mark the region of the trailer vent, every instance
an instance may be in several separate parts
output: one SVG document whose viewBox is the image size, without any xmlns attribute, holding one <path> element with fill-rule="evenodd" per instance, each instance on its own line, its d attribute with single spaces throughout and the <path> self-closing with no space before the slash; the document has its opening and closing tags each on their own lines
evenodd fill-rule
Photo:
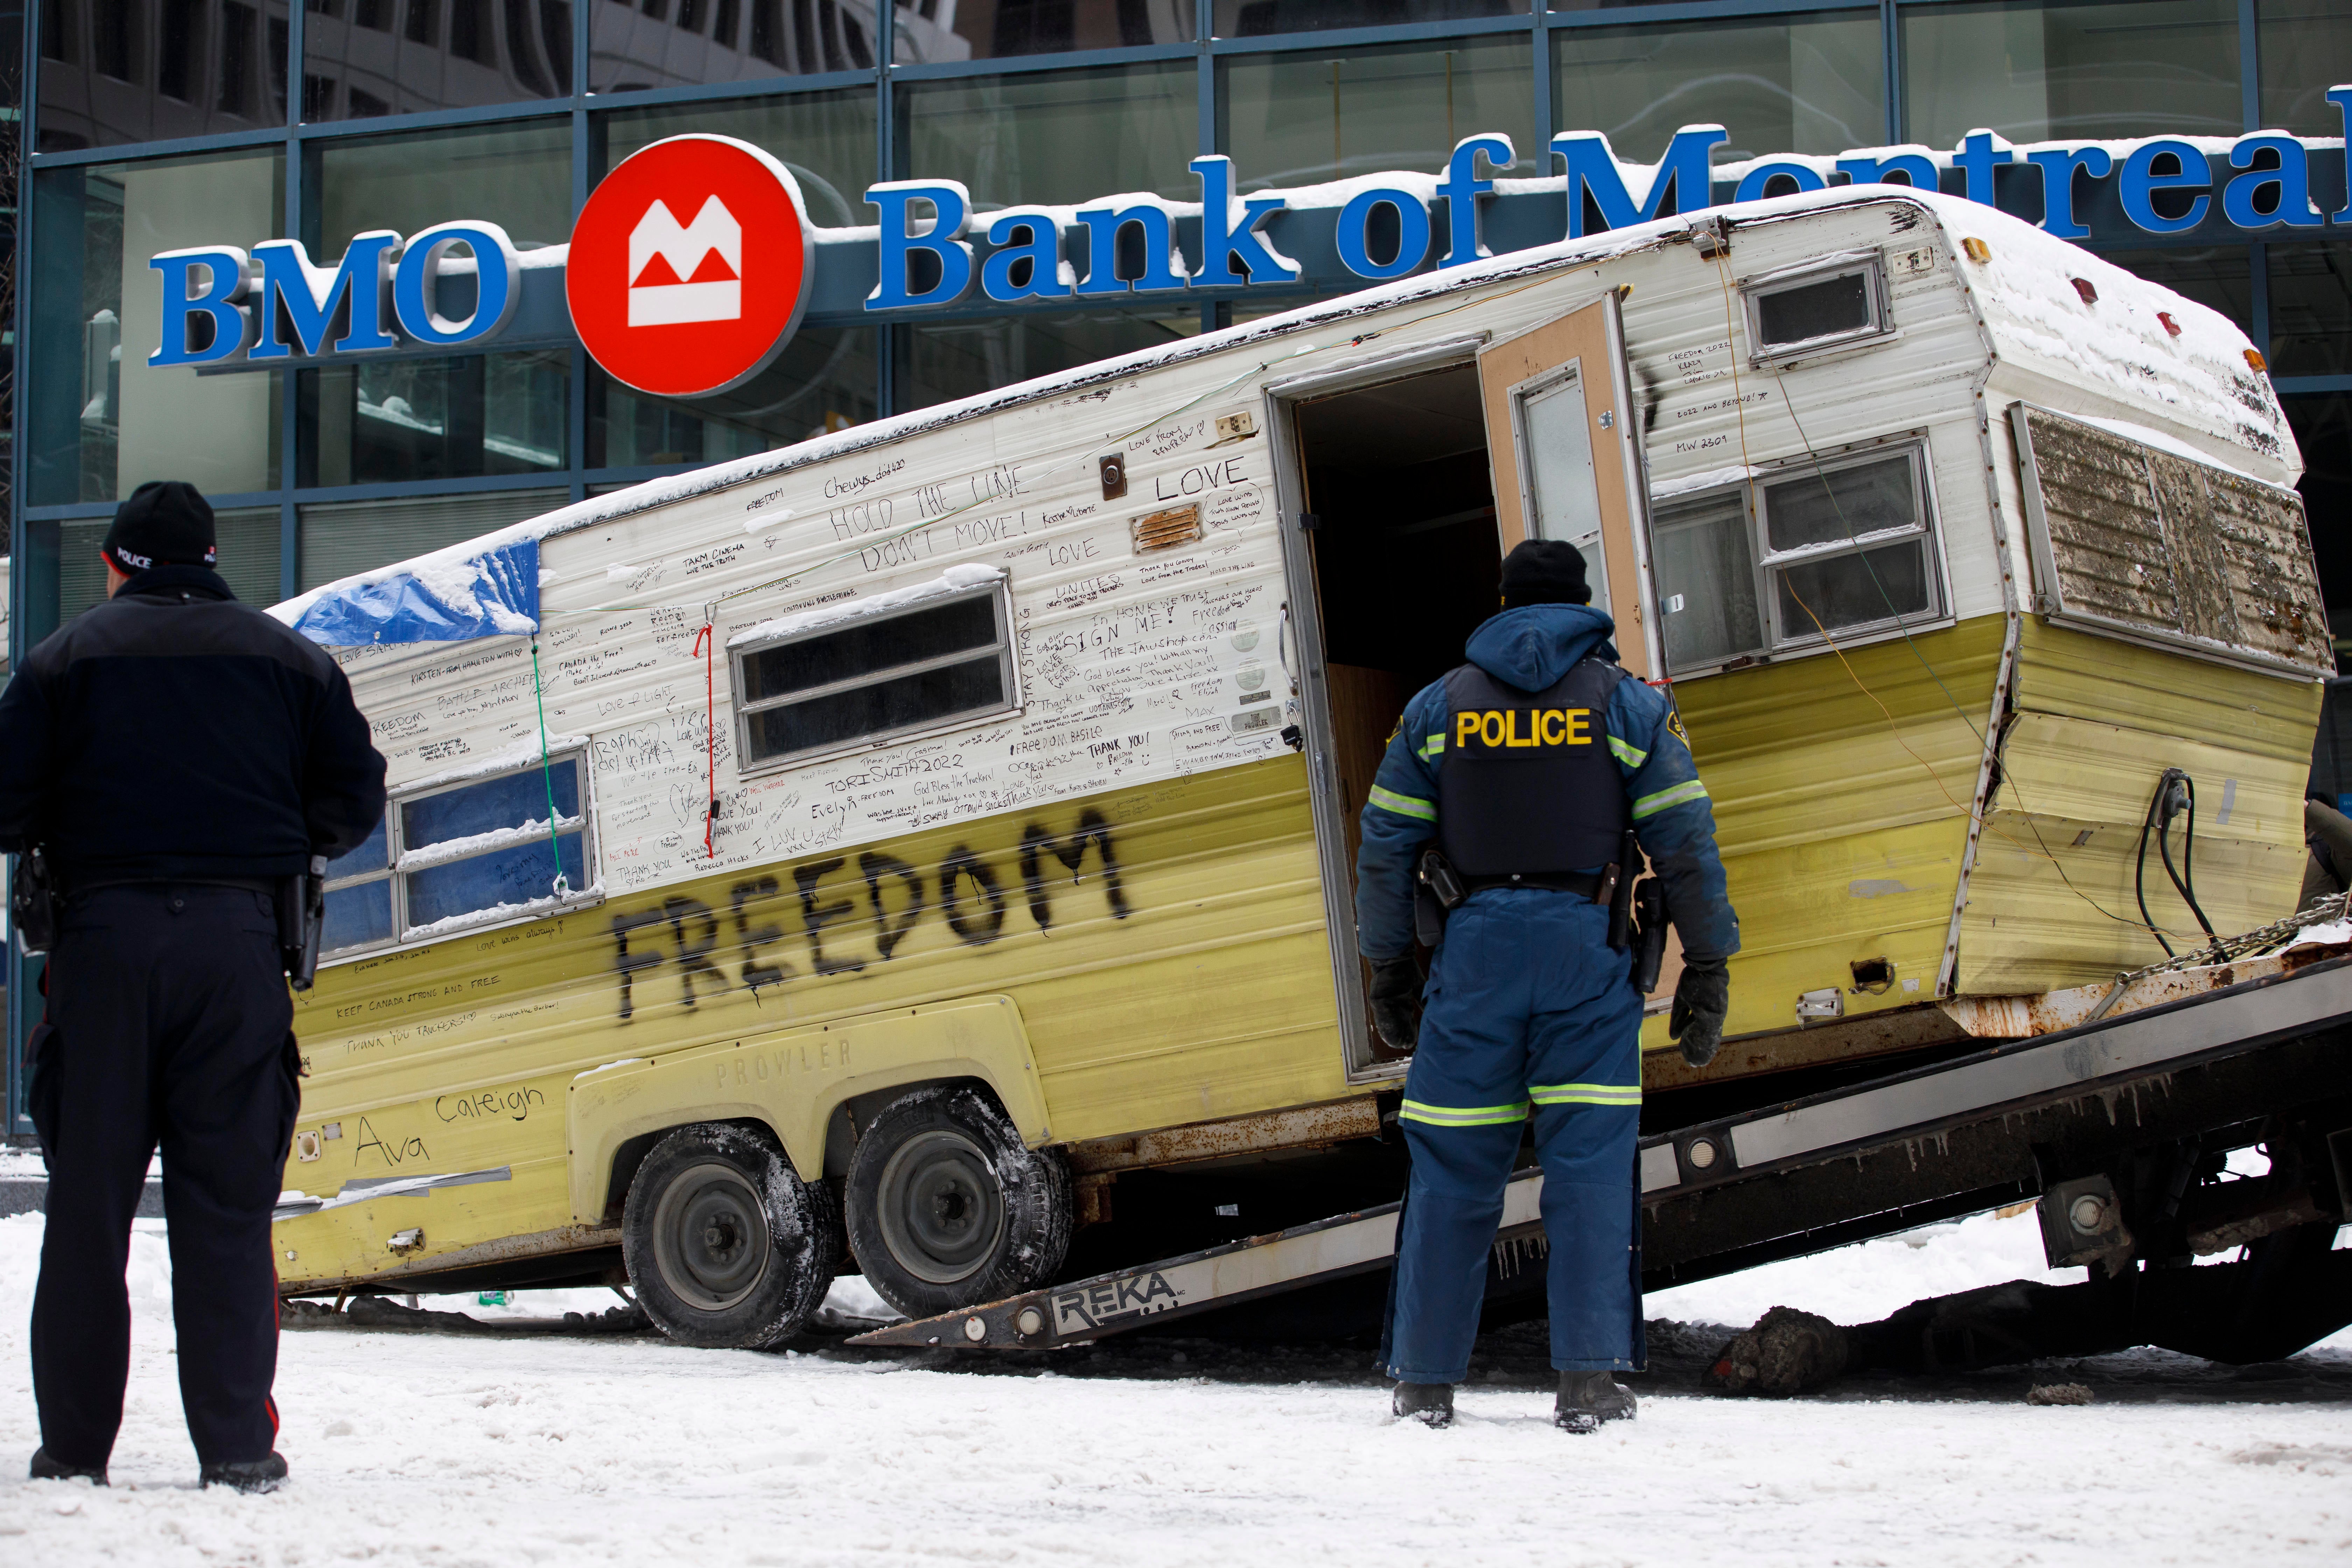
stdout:
<svg viewBox="0 0 2352 1568">
<path fill-rule="evenodd" d="M 2012 406 L 2035 568 L 2036 608 L 2053 619 L 2090 630 L 2171 644 L 2210 658 L 2310 674 L 2334 674 L 2335 663 L 2302 501 L 2296 492 L 2163 450 L 2099 426 L 2022 404 Z"/>
<path fill-rule="evenodd" d="M 1134 551 L 1138 554 L 1163 551 L 1196 542 L 1202 537 L 1198 503 L 1149 513 L 1134 520 L 1131 524 Z"/>
</svg>

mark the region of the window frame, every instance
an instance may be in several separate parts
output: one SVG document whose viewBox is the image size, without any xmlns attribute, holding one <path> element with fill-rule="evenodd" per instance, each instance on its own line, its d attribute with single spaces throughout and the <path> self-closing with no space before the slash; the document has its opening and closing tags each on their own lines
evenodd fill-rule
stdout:
<svg viewBox="0 0 2352 1568">
<path fill-rule="evenodd" d="M 1762 646 L 1686 668 L 1668 668 L 1673 679 L 1693 679 L 1779 659 L 1827 651 L 1833 635 L 1842 647 L 1948 625 L 1955 619 L 1927 432 L 1912 431 L 1756 466 L 1748 477 L 1732 483 L 1669 496 L 1651 502 L 1652 559 L 1656 560 L 1660 514 L 1699 506 L 1736 491 L 1747 529 L 1750 571 Z M 1829 635 L 1811 627 L 1791 632 L 1781 622 L 1778 574 L 1790 568 L 1862 553 L 1917 539 L 1925 554 L 1923 573 L 1930 605 L 1915 616 L 1895 615 L 1833 628 Z M 1769 487 L 1818 473 L 1823 475 L 1880 464 L 1898 456 L 1908 463 L 1916 520 L 1908 525 L 1871 531 L 1832 542 L 1778 551 L 1769 549 Z M 1662 606 L 1673 593 L 1660 582 L 1655 588 Z"/>
<path fill-rule="evenodd" d="M 516 924 L 602 902 L 601 872 L 596 858 L 593 773 L 585 745 L 552 751 L 522 765 L 391 792 L 385 806 L 386 858 L 383 866 L 328 880 L 323 890 L 330 894 L 377 881 L 389 881 L 393 935 L 386 939 L 322 952 L 321 967 L 404 948 L 417 947 L 455 935 Z M 523 914 L 490 915 L 425 939 L 409 936 L 407 877 L 475 858 L 461 855 L 404 871 L 400 864 L 407 849 L 401 826 L 404 805 L 505 778 L 538 773 L 545 767 L 577 762 L 582 869 L 586 887 L 572 889 L 561 903 Z M 551 824 L 546 833 L 508 843 L 536 844 L 554 839 L 558 831 Z"/>
<path fill-rule="evenodd" d="M 1004 696 L 1000 704 L 859 736 L 854 740 L 754 760 L 751 745 L 751 721 L 758 713 L 979 658 L 983 650 L 972 648 L 912 661 L 747 704 L 741 695 L 747 689 L 745 664 L 751 657 L 835 634 L 853 622 L 835 619 L 800 630 L 749 642 L 729 648 L 733 736 L 738 775 L 751 777 L 953 731 L 1022 713 L 1025 702 L 1013 647 L 1013 609 L 1009 575 L 991 583 L 927 596 L 910 605 L 871 612 L 853 619 L 877 624 L 936 610 L 982 596 L 992 602 L 996 622 L 995 648 Z"/>
<path fill-rule="evenodd" d="M 1884 251 L 1870 247 L 1808 260 L 1801 266 L 1738 281 L 1751 365 L 1757 368 L 1784 366 L 1827 353 L 1883 344 L 1898 336 L 1889 300 Z M 1761 325 L 1761 303 L 1769 298 L 1856 273 L 1863 277 L 1871 320 L 1865 327 L 1773 345 L 1766 344 Z"/>
</svg>

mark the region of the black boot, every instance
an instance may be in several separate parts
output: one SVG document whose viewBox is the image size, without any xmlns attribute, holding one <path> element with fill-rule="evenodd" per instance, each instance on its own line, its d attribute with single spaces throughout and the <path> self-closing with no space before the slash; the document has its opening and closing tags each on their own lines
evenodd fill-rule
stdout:
<svg viewBox="0 0 2352 1568">
<path fill-rule="evenodd" d="M 1632 1393 L 1617 1384 L 1609 1371 L 1562 1371 L 1555 1411 L 1555 1425 L 1578 1435 L 1593 1432 L 1605 1421 L 1634 1418 L 1637 1404 Z"/>
<path fill-rule="evenodd" d="M 276 1490 L 288 1475 L 288 1466 L 282 1457 L 274 1452 L 265 1458 L 256 1460 L 207 1463 L 201 1467 L 200 1487 L 226 1485 L 241 1493 L 251 1494 L 267 1493 Z"/>
<path fill-rule="evenodd" d="M 109 1485 L 106 1467 L 102 1464 L 95 1467 L 79 1467 L 68 1464 L 56 1458 L 44 1448 L 37 1448 L 30 1462 L 29 1479 L 63 1480 L 88 1479 L 96 1486 L 104 1487 Z"/>
<path fill-rule="evenodd" d="M 1396 1384 L 1392 1400 L 1392 1414 L 1398 1417 L 1414 1419 L 1432 1428 L 1443 1428 L 1451 1425 L 1454 1417 L 1453 1384 L 1401 1382 Z"/>
</svg>

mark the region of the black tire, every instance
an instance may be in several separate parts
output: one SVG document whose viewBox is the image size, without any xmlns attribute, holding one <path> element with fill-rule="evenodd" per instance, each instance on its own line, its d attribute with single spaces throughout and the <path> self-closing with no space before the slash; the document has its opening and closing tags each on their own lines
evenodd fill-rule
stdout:
<svg viewBox="0 0 2352 1568">
<path fill-rule="evenodd" d="M 766 1348 L 793 1336 L 823 1301 L 835 1275 L 838 1226 L 832 1193 L 824 1184 L 803 1184 L 779 1145 L 764 1131 L 724 1122 L 684 1127 L 665 1136 L 646 1156 L 629 1189 L 624 1214 L 623 1246 L 626 1268 L 645 1311 L 671 1339 L 700 1348 Z"/>
<path fill-rule="evenodd" d="M 917 1089 L 888 1105 L 860 1132 L 847 1176 L 845 1204 L 850 1246 L 869 1286 L 901 1311 L 919 1319 L 1013 1295 L 1050 1280 L 1063 1265 L 1073 1226 L 1073 1190 L 1066 1164 L 1056 1151 L 1030 1151 L 993 1096 L 977 1086 L 945 1085 Z"/>
</svg>

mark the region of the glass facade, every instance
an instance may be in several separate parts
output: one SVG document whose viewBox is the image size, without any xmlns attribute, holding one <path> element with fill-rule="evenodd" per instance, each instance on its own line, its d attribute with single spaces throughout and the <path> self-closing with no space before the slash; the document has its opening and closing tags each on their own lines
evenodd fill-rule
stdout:
<svg viewBox="0 0 2352 1568">
<path fill-rule="evenodd" d="M 425 110 L 495 105 L 570 96 L 573 66 L 571 0 L 306 0 L 305 47 L 300 118 L 313 121 L 369 118 Z"/>
<path fill-rule="evenodd" d="M 1500 131 L 1511 135 L 1523 155 L 1534 150 L 1533 86 L 1523 39 L 1469 38 L 1437 47 L 1410 46 L 1233 58 L 1223 62 L 1220 94 L 1221 149 L 1234 156 L 1243 190 L 1315 184 L 1384 170 L 1441 168 L 1458 139 L 1479 131 Z"/>
<path fill-rule="evenodd" d="M 1188 65 L 1151 64 L 1026 76 L 998 76 L 909 82 L 898 89 L 900 177 L 954 178 L 968 186 L 977 211 L 1033 203 L 1072 204 L 1114 193 L 1148 191 L 1177 199 L 1198 198 L 1198 186 L 1187 165 L 1199 153 L 1196 72 Z"/>
<path fill-rule="evenodd" d="M 2005 5 L 1915 5 L 1901 9 L 1906 139 L 1948 148 L 1974 128 L 1987 127 L 2014 142 L 2139 136 L 2165 132 L 2231 137 L 2244 132 L 2238 0 L 2122 0 L 2118 3 L 2043 5 L 2027 2 Z"/>
<path fill-rule="evenodd" d="M 1882 36 L 1874 12 L 1843 12 L 1773 20 L 1757 19 L 1664 27 L 1580 28 L 1555 34 L 1554 118 L 1558 127 L 1602 131 L 1621 158 L 1656 159 L 1680 125 L 1710 121 L 1723 123 L 1731 140 L 1716 153 L 1721 162 L 1780 152 L 1828 153 L 1886 142 Z"/>
<path fill-rule="evenodd" d="M 357 233 L 490 216 L 526 250 L 566 242 L 578 202 L 631 152 L 683 132 L 731 135 L 770 150 L 794 173 L 814 222 L 836 229 L 874 222 L 865 190 L 881 176 L 960 180 L 979 212 L 1133 193 L 1197 200 L 1189 162 L 1206 151 L 1232 156 L 1244 192 L 1399 170 L 1438 171 L 1461 136 L 1501 130 L 1519 146 L 1518 176 L 1556 172 L 1545 144 L 1559 130 L 1600 130 L 1628 160 L 1654 159 L 1685 123 L 1725 124 L 1719 163 L 1780 152 L 1823 154 L 1909 140 L 1947 147 L 1980 126 L 2012 139 L 2242 133 L 2259 123 L 2328 137 L 2343 129 L 2326 87 L 2352 77 L 2352 32 L 2315 0 L 1895 0 L 1892 5 L 1685 0 L 1663 21 L 1643 0 L 68 0 L 36 5 L 29 315 L 20 496 L 43 547 L 64 550 L 141 480 L 189 477 L 240 519 L 236 582 L 263 597 L 662 471 L 740 457 L 1292 307 L 1316 285 L 1212 303 L 1159 299 L 1008 313 L 975 297 L 952 318 L 884 325 L 833 319 L 804 328 L 768 370 L 726 395 L 685 400 L 635 393 L 547 327 L 482 351 L 216 374 L 149 367 L 162 320 L 148 258 L 162 250 L 293 234 L 330 263 Z M 2113 250 L 2113 258 L 2230 315 L 2264 349 L 2299 417 L 2327 440 L 2352 384 L 2352 248 L 2327 230 L 2231 245 Z M 63 570 L 60 612 L 82 591 Z"/>
<path fill-rule="evenodd" d="M 159 252 L 219 241 L 224 232 L 257 239 L 282 232 L 283 154 L 268 149 L 212 157 L 75 165 L 36 173 L 32 205 L 40 244 L 33 278 L 46 305 L 34 312 L 26 393 L 26 489 L 34 506 L 114 501 L 150 479 L 188 479 L 209 495 L 266 491 L 278 488 L 278 377 L 267 374 L 204 376 L 192 367 L 152 367 L 146 362 L 161 342 L 162 300 L 147 259 Z"/>
</svg>

